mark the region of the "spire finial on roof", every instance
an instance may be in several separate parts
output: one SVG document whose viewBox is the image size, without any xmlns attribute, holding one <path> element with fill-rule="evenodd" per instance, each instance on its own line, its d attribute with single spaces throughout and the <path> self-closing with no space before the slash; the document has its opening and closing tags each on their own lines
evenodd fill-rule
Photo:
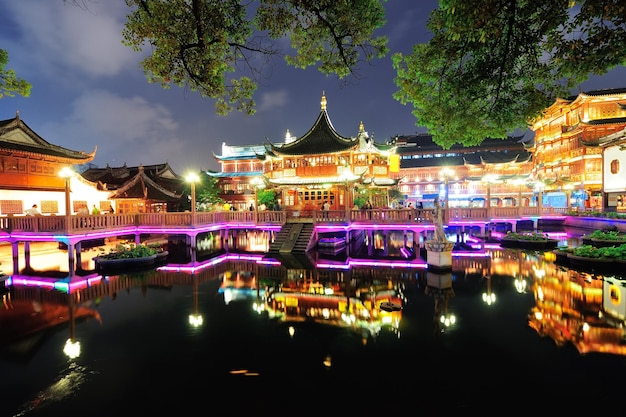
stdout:
<svg viewBox="0 0 626 417">
<path fill-rule="evenodd" d="M 364 125 L 362 121 L 361 120 L 359 127 L 359 133 L 365 132 L 364 131 Z"/>
<path fill-rule="evenodd" d="M 19 110 L 16 110 L 16 119 L 20 120 L 19 119 Z"/>
<path fill-rule="evenodd" d="M 321 109 L 322 111 L 326 111 L 326 109 L 327 101 L 325 96 L 325 92 L 323 90 L 321 104 Z"/>
</svg>

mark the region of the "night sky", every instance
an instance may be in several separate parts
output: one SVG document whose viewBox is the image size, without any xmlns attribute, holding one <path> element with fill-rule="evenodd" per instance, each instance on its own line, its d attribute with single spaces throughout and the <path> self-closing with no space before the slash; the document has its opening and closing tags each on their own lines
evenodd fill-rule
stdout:
<svg viewBox="0 0 626 417">
<path fill-rule="evenodd" d="M 99 166 L 144 165 L 168 162 L 178 174 L 205 169 L 219 170 L 212 153 L 221 154 L 221 144 L 242 145 L 283 141 L 287 129 L 292 135 L 301 136 L 311 127 L 319 113 L 322 91 L 326 96 L 328 113 L 336 130 L 343 136 L 356 136 L 361 120 L 370 136 L 381 143 L 394 136 L 425 131 L 411 114 L 412 107 L 400 104 L 391 96 L 397 89 L 393 81 L 395 73 L 391 66 L 391 54 L 395 52 L 410 53 L 413 44 L 427 41 L 431 36 L 426 27 L 427 14 L 438 4 L 433 0 L 390 0 L 385 3 L 388 23 L 383 31 L 389 38 L 390 53 L 386 58 L 358 67 L 360 79 L 351 79 L 347 86 L 335 77 L 322 75 L 316 68 L 301 70 L 287 67 L 280 57 L 275 59 L 271 77 L 263 81 L 256 93 L 257 113 L 251 117 L 234 112 L 228 116 L 215 115 L 214 101 L 176 87 L 166 90 L 155 84 L 149 84 L 139 66 L 142 55 L 121 44 L 123 26 L 128 9 L 123 1 L 90 1 L 86 11 L 61 0 L 0 2 L 0 47 L 9 52 L 9 67 L 33 85 L 30 97 L 0 98 L 0 120 L 13 118 L 18 110 L 22 119 L 48 142 L 75 150 L 90 152 L 98 147 L 94 163 Z M 593 77 L 581 86 L 582 90 L 626 87 L 626 68 L 620 67 L 601 77 Z M 286 49 L 290 45 L 285 41 L 280 46 Z"/>
</svg>

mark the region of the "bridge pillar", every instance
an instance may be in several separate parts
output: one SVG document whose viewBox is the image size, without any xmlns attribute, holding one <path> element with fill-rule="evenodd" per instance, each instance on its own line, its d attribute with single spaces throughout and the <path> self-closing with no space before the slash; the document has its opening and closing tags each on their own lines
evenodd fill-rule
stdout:
<svg viewBox="0 0 626 417">
<path fill-rule="evenodd" d="M 80 241 L 78 242 L 77 242 L 75 246 L 76 256 L 76 270 L 78 270 L 82 268 L 82 242 Z M 74 270 L 70 269 L 68 274 L 73 275 L 74 274 Z"/>
<path fill-rule="evenodd" d="M 70 275 L 73 275 L 75 270 L 75 246 L 73 243 L 69 242 L 67 243 L 68 259 L 68 270 Z"/>
<path fill-rule="evenodd" d="M 10 245 L 12 246 L 12 250 L 13 270 L 13 274 L 19 274 L 19 242 L 14 242 Z"/>
<path fill-rule="evenodd" d="M 28 270 L 32 269 L 31 268 L 30 261 L 31 257 L 30 248 L 30 241 L 25 241 L 24 244 L 24 248 L 25 268 Z"/>
</svg>

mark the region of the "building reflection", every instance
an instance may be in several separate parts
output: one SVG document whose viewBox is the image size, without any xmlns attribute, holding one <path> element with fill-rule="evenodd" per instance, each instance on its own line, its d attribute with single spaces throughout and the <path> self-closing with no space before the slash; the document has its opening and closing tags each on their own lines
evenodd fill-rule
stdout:
<svg viewBox="0 0 626 417">
<path fill-rule="evenodd" d="M 51 331 L 59 330 L 68 332 L 68 337 L 65 345 L 58 348 L 64 351 L 70 359 L 76 358 L 80 353 L 80 343 L 76 333 L 76 325 L 77 321 L 92 320 L 101 321 L 100 315 L 91 301 L 82 301 L 82 294 L 80 290 L 70 293 L 44 288 L 39 286 L 15 285 L 2 295 L 2 305 L 0 311 L 0 345 L 4 354 L 20 358 L 27 359 L 32 356 L 43 340 L 51 335 Z"/>
<path fill-rule="evenodd" d="M 117 293 L 137 288 L 148 298 L 152 291 L 187 285 L 193 298 L 190 314 L 192 326 L 201 326 L 203 314 L 203 301 L 199 299 L 199 287 L 208 282 L 220 281 L 217 289 L 226 304 L 236 301 L 249 302 L 252 310 L 283 323 L 295 333 L 300 323 L 311 323 L 353 330 L 366 343 L 383 329 L 390 330 L 400 337 L 407 300 L 406 291 L 420 291 L 433 301 L 432 330 L 439 337 L 453 326 L 461 326 L 463 319 L 453 307 L 458 296 L 482 298 L 487 293 L 490 300 L 498 300 L 503 295 L 534 298 L 534 304 L 528 315 L 528 323 L 540 336 L 551 337 L 558 346 L 570 343 L 581 353 L 596 352 L 626 355 L 624 328 L 626 316 L 626 280 L 621 276 L 610 274 L 601 275 L 568 268 L 556 263 L 552 252 L 539 252 L 487 246 L 476 251 L 454 252 L 451 272 L 440 274 L 430 272 L 424 263 L 417 260 L 361 259 L 308 259 L 314 267 L 304 267 L 305 263 L 287 267 L 270 255 L 258 253 L 225 254 L 219 244 L 220 254 L 204 261 L 184 264 L 170 264 L 151 270 L 129 274 L 76 276 L 69 282 L 48 277 L 13 276 L 7 281 L 9 290 L 3 293 L 0 311 L 0 344 L 4 352 L 31 338 L 44 337 L 47 330 L 66 325 L 71 341 L 80 340 L 74 322 L 86 318 L 100 320 L 96 304 L 105 297 L 115 298 Z"/>
<path fill-rule="evenodd" d="M 626 277 L 614 275 L 603 275 L 561 267 L 549 261 L 545 261 L 541 264 L 545 269 L 538 269 L 532 288 L 536 302 L 528 316 L 529 325 L 541 336 L 550 337 L 559 347 L 570 343 L 582 354 L 594 352 L 626 355 L 624 324 L 626 316 Z"/>
</svg>

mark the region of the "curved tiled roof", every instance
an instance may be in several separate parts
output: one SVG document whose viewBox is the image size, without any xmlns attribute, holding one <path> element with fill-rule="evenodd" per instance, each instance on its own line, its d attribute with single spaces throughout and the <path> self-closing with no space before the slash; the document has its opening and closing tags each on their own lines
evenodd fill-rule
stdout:
<svg viewBox="0 0 626 417">
<path fill-rule="evenodd" d="M 402 144 L 395 149 L 401 157 L 401 168 L 440 167 L 438 166 L 464 165 L 496 164 L 514 162 L 526 162 L 531 160 L 533 154 L 527 150 L 521 137 L 509 137 L 505 139 L 485 139 L 479 146 L 468 147 L 458 144 L 453 145 L 450 149 L 446 150 L 432 141 L 432 136 L 427 134 L 421 134 L 413 136 L 402 136 L 395 139 Z M 417 155 L 423 155 L 420 157 L 402 158 L 403 155 Z M 433 154 L 442 154 L 446 157 L 434 157 Z"/>
<path fill-rule="evenodd" d="M 143 171 L 139 171 L 135 176 L 119 188 L 112 192 L 109 196 L 110 199 L 136 198 L 160 201 L 177 201 L 181 199 L 184 194 L 178 194 L 166 189 L 155 182 Z"/>
<path fill-rule="evenodd" d="M 0 149 L 14 151 L 44 155 L 70 160 L 73 164 L 80 164 L 92 161 L 95 156 L 97 147 L 90 153 L 72 150 L 49 143 L 32 130 L 29 126 L 20 119 L 18 113 L 15 118 L 0 121 Z"/>
<path fill-rule="evenodd" d="M 358 138 L 349 138 L 339 135 L 334 129 L 325 109 L 322 109 L 316 121 L 309 131 L 300 138 L 290 143 L 278 146 L 270 143 L 267 151 L 277 155 L 290 155 L 294 156 L 299 155 L 318 154 L 333 153 L 345 151 L 358 147 L 359 143 Z"/>
</svg>

